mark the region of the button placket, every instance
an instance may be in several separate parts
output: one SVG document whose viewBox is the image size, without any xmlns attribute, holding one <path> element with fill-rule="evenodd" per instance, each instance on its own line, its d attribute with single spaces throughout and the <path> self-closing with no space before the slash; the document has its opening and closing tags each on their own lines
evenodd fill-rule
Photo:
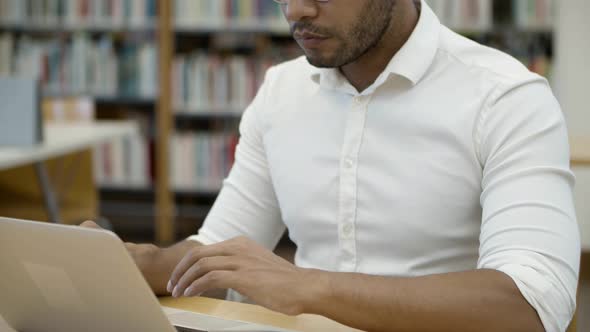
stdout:
<svg viewBox="0 0 590 332">
<path fill-rule="evenodd" d="M 348 113 L 347 126 L 345 132 L 344 142 L 342 151 L 340 176 L 338 234 L 340 251 L 340 270 L 352 272 L 356 270 L 356 233 L 355 229 L 357 202 L 357 180 L 358 156 L 363 137 L 366 118 L 366 109 L 368 101 L 368 97 L 364 96 L 357 96 L 353 98 L 352 107 Z"/>
</svg>

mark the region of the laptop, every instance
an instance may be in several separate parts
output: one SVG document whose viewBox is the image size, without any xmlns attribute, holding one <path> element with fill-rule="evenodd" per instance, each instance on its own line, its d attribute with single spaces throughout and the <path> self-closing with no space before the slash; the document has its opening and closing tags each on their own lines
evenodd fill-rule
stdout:
<svg viewBox="0 0 590 332">
<path fill-rule="evenodd" d="M 34 332 L 41 331 L 85 331 L 89 332 L 116 331 L 171 332 L 264 331 L 288 331 L 282 329 L 239 321 L 228 320 L 186 311 L 161 307 L 158 301 L 119 238 L 110 231 L 4 218 L 0 217 L 0 326 L 6 326 L 1 330 Z"/>
</svg>

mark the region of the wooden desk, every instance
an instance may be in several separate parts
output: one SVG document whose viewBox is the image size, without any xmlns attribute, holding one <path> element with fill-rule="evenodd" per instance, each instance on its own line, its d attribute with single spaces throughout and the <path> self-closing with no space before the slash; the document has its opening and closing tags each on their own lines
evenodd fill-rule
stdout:
<svg viewBox="0 0 590 332">
<path fill-rule="evenodd" d="M 84 124 L 49 124 L 45 126 L 45 138 L 43 143 L 37 146 L 26 148 L 18 147 L 0 147 L 0 170 L 8 169 L 20 166 L 44 161 L 53 158 L 74 152 L 81 151 L 112 140 L 137 133 L 139 129 L 136 123 L 123 121 L 101 121 L 97 122 Z"/>
<path fill-rule="evenodd" d="M 348 332 L 359 331 L 340 324 L 321 316 L 311 315 L 306 314 L 294 317 L 285 315 L 271 311 L 259 306 L 212 299 L 203 297 L 187 298 L 174 299 L 166 296 L 166 298 L 160 298 L 160 304 L 164 306 L 205 314 L 222 318 L 239 320 L 244 321 L 298 331 L 307 332 L 323 331 L 338 332 Z"/>
<path fill-rule="evenodd" d="M 0 147 L 0 171 L 9 170 L 28 165 L 33 165 L 43 197 L 49 220 L 55 222 L 62 221 L 57 195 L 51 182 L 46 168 L 45 161 L 77 152 L 85 151 L 103 143 L 138 133 L 139 129 L 136 123 L 125 121 L 99 121 L 90 123 L 55 124 L 46 124 L 44 131 L 44 142 L 36 146 L 26 147 L 10 147 L 4 146 Z M 89 164 L 82 157 L 77 163 L 81 163 L 80 168 L 85 169 L 83 165 Z M 17 218 L 43 220 L 40 218 L 33 218 L 28 216 L 16 215 Z M 94 213 L 86 217 L 95 217 Z M 21 179 L 17 180 L 21 182 L 28 179 Z M 14 170 L 15 174 L 19 174 L 18 170 Z"/>
<path fill-rule="evenodd" d="M 573 138 L 570 140 L 571 150 L 571 161 L 572 165 L 590 166 L 590 138 Z"/>
</svg>

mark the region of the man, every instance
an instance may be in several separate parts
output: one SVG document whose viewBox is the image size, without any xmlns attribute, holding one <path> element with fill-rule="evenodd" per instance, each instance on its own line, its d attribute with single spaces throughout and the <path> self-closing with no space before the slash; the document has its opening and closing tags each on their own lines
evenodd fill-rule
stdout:
<svg viewBox="0 0 590 332">
<path fill-rule="evenodd" d="M 254 102 L 244 113 L 236 162 L 212 210 L 199 234 L 166 250 L 149 245 L 129 245 L 129 249 L 156 293 L 191 297 L 213 288 L 232 288 L 265 307 L 289 314 L 317 313 L 362 330 L 379 331 L 565 331 L 574 311 L 580 247 L 572 197 L 574 178 L 570 171 L 567 134 L 561 110 L 545 81 L 508 56 L 465 39 L 442 26 L 425 2 L 406 0 L 278 0 L 305 57 L 271 68 Z M 298 248 L 294 266 L 271 253 L 286 228 Z"/>
</svg>

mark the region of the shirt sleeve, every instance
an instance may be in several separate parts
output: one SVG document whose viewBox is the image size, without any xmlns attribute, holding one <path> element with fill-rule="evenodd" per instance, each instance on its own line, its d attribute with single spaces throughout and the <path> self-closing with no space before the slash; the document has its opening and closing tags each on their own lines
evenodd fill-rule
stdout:
<svg viewBox="0 0 590 332">
<path fill-rule="evenodd" d="M 235 162 L 228 177 L 224 182 L 223 187 L 198 234 L 188 238 L 204 244 L 210 244 L 219 242 L 239 236 L 246 236 L 256 241 L 260 244 L 270 249 L 274 248 L 280 239 L 286 228 L 281 219 L 279 206 L 272 183 L 262 137 L 261 112 L 264 111 L 268 83 L 268 75 L 251 105 L 246 109 L 240 124 L 240 139 L 236 149 Z"/>
<path fill-rule="evenodd" d="M 537 312 L 547 332 L 566 331 L 575 310 L 580 253 L 580 237 L 573 202 L 574 176 L 570 169 L 568 137 L 565 122 L 559 106 L 545 80 L 539 78 L 515 86 L 500 88 L 480 116 L 476 143 L 480 148 L 479 155 L 483 168 L 481 203 L 483 210 L 478 268 L 500 270 L 512 278 L 524 297 Z"/>
</svg>

